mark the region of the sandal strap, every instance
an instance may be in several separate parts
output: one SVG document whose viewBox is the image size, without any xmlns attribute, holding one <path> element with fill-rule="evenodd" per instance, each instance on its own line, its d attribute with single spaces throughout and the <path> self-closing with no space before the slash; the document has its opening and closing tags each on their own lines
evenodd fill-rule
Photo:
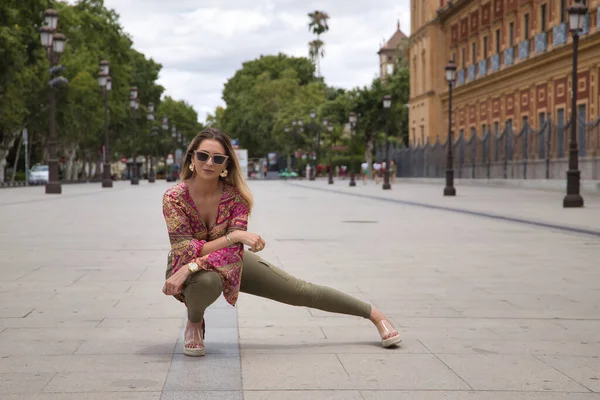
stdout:
<svg viewBox="0 0 600 400">
<path fill-rule="evenodd" d="M 386 319 L 382 319 L 376 323 L 377 326 L 382 328 L 382 336 L 387 336 L 392 333 L 397 333 L 397 331 L 391 323 Z"/>
</svg>

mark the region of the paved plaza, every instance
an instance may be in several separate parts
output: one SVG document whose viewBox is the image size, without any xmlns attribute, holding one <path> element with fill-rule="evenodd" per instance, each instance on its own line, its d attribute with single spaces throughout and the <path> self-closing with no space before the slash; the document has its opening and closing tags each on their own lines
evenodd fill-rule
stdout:
<svg viewBox="0 0 600 400">
<path fill-rule="evenodd" d="M 43 187 L 0 189 L 0 400 L 242 400 L 531 400 L 600 400 L 600 195 L 586 195 L 584 209 L 563 209 L 561 192 L 457 185 L 458 197 L 444 199 L 441 186 L 400 181 L 388 192 L 371 182 L 350 188 L 347 179 L 328 186 L 327 181 L 251 181 L 256 204 L 248 229 L 263 235 L 268 246 L 260 255 L 299 278 L 337 288 L 377 306 L 389 315 L 405 340 L 398 349 L 381 349 L 377 331 L 367 320 L 282 304 L 242 294 L 235 309 L 221 299 L 207 311 L 206 357 L 192 359 L 181 354 L 185 307 L 161 293 L 169 244 L 161 208 L 162 193 L 172 184 L 161 181 L 132 186 L 127 182 L 116 182 L 114 189 L 102 189 L 99 184 L 64 185 L 62 196 L 45 196 Z"/>
</svg>

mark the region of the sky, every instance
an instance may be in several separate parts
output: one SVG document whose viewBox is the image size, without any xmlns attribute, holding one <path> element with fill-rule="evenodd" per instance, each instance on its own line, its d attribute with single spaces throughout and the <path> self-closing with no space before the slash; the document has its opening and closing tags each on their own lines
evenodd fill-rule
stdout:
<svg viewBox="0 0 600 400">
<path fill-rule="evenodd" d="M 165 94 L 191 104 L 197 111 L 201 122 L 219 106 L 226 106 L 220 95 L 225 83 L 246 62 L 264 55 L 275 55 L 280 52 L 293 56 L 308 56 L 308 43 L 315 38 L 308 29 L 309 11 L 322 10 L 329 14 L 329 31 L 321 37 L 325 44 L 325 57 L 321 61 L 321 73 L 328 85 L 347 89 L 368 85 L 379 73 L 378 51 L 382 43 L 390 38 L 396 30 L 398 21 L 403 32 L 408 35 L 410 31 L 409 0 L 200 0 L 105 0 L 105 5 L 120 14 L 120 22 L 124 29 L 134 40 L 134 48 L 163 65 L 158 82 L 165 87 Z"/>
</svg>

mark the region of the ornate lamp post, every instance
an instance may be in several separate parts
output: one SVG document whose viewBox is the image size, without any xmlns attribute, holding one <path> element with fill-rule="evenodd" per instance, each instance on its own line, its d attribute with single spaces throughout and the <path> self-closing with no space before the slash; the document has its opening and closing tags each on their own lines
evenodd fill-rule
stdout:
<svg viewBox="0 0 600 400">
<path fill-rule="evenodd" d="M 329 124 L 327 127 L 329 134 L 331 144 L 331 148 L 329 154 L 329 169 L 328 180 L 328 184 L 332 184 L 334 183 L 333 176 L 333 169 L 332 158 L 333 148 L 335 144 L 335 143 L 333 139 L 333 124 Z"/>
<path fill-rule="evenodd" d="M 316 112 L 315 110 L 311 110 L 310 115 L 311 123 L 310 125 L 313 132 L 315 142 L 314 147 L 315 156 L 314 160 L 316 165 L 317 159 L 318 161 L 319 143 L 318 128 L 315 122 L 316 116 Z M 315 180 L 314 168 L 312 168 L 310 173 L 309 180 Z M 309 158 L 309 165 L 310 163 L 310 156 Z"/>
<path fill-rule="evenodd" d="M 578 46 L 579 36 L 585 25 L 586 14 L 588 10 L 586 5 L 577 0 L 568 8 L 569 20 L 569 28 L 573 37 L 573 46 L 571 108 L 571 126 L 569 148 L 569 165 L 567 173 L 567 193 L 563 200 L 563 207 L 570 208 L 583 207 L 584 203 L 582 196 L 580 194 L 580 172 L 578 168 L 577 118 L 577 74 Z"/>
<path fill-rule="evenodd" d="M 62 189 L 59 180 L 59 170 L 57 152 L 57 140 L 55 128 L 55 111 L 56 109 L 54 88 L 63 85 L 67 83 L 67 79 L 61 76 L 57 77 L 54 76 L 63 71 L 65 67 L 57 65 L 60 60 L 60 55 L 64 52 L 66 39 L 65 35 L 56 32 L 58 23 L 58 11 L 51 9 L 47 9 L 44 14 L 45 24 L 40 30 L 40 37 L 42 46 L 46 48 L 46 52 L 51 66 L 50 71 L 51 75 L 50 86 L 50 120 L 49 125 L 50 131 L 48 143 L 49 159 L 48 158 L 49 174 L 49 180 L 45 187 L 45 194 L 62 194 Z"/>
<path fill-rule="evenodd" d="M 385 95 L 383 98 L 383 106 L 385 111 L 386 121 L 386 150 L 385 154 L 386 160 L 385 162 L 384 181 L 382 188 L 384 190 L 390 190 L 391 188 L 389 173 L 390 168 L 389 165 L 389 121 L 390 111 L 392 100 L 390 95 Z"/>
<path fill-rule="evenodd" d="M 108 95 L 113 86 L 109 74 L 109 62 L 105 60 L 99 62 L 100 72 L 98 78 L 99 86 L 102 88 L 104 100 L 104 121 L 105 139 L 103 155 L 103 165 L 102 188 L 113 188 L 113 183 L 111 178 L 110 163 L 109 139 L 108 126 Z"/>
<path fill-rule="evenodd" d="M 444 189 L 444 196 L 456 196 L 456 190 L 454 186 L 453 156 L 452 153 L 452 89 L 456 76 L 456 65 L 452 59 L 445 68 L 446 77 L 449 87 L 449 98 L 448 115 L 449 115 L 447 144 L 448 148 L 447 158 L 446 181 L 446 185 Z"/>
<path fill-rule="evenodd" d="M 350 130 L 351 128 L 350 137 L 351 135 L 350 143 L 352 143 L 352 139 L 354 134 L 355 128 L 356 130 L 357 117 L 356 113 L 352 112 L 351 112 L 349 116 Z M 349 167 L 350 169 L 350 179 L 349 186 L 352 187 L 356 186 L 355 177 L 355 171 L 354 166 L 352 160 Z"/>
<path fill-rule="evenodd" d="M 130 92 L 130 106 L 132 122 L 133 136 L 132 162 L 131 173 L 131 185 L 139 185 L 139 177 L 137 167 L 137 134 L 136 123 L 137 111 L 139 108 L 138 90 L 137 87 L 131 87 Z"/>
<path fill-rule="evenodd" d="M 150 141 L 150 169 L 149 173 L 148 178 L 149 183 L 155 183 L 154 159 L 154 153 L 156 130 L 155 132 L 152 126 L 154 119 L 154 104 L 150 102 L 147 107 L 147 119 L 149 123 L 151 140 Z"/>
</svg>

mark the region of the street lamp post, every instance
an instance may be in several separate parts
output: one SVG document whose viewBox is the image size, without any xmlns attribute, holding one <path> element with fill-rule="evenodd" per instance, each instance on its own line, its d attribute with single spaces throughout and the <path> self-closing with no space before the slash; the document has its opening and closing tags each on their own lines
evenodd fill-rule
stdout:
<svg viewBox="0 0 600 400">
<path fill-rule="evenodd" d="M 588 10 L 586 5 L 577 0 L 568 8 L 569 20 L 569 28 L 572 34 L 573 38 L 572 84 L 571 95 L 571 126 L 569 148 L 569 167 L 567 173 L 567 193 L 563 200 L 563 208 L 572 208 L 583 207 L 584 203 L 583 198 L 580 193 L 580 171 L 578 167 L 577 121 L 577 74 L 578 46 L 579 36 L 585 25 L 586 14 Z"/>
<path fill-rule="evenodd" d="M 109 74 L 109 61 L 104 60 L 99 63 L 100 71 L 98 78 L 99 86 L 102 88 L 104 100 L 104 127 L 105 139 L 103 155 L 103 165 L 102 188 L 113 188 L 113 183 L 111 178 L 110 167 L 109 135 L 108 122 L 108 94 L 112 88 L 112 83 Z"/>
<path fill-rule="evenodd" d="M 446 77 L 449 87 L 448 113 L 449 117 L 447 146 L 448 146 L 447 158 L 446 181 L 446 185 L 443 192 L 444 196 L 456 196 L 456 191 L 454 184 L 453 157 L 452 152 L 452 89 L 456 76 L 456 65 L 452 59 L 445 68 Z"/>
<path fill-rule="evenodd" d="M 390 190 L 391 188 L 389 172 L 390 168 L 389 167 L 389 127 L 390 111 L 392 100 L 390 95 L 385 95 L 383 98 L 383 106 L 385 111 L 386 121 L 386 145 L 385 158 L 386 156 L 384 175 L 384 182 L 382 188 L 384 190 Z"/>
<path fill-rule="evenodd" d="M 57 77 L 54 76 L 63 71 L 65 67 L 57 65 L 60 60 L 60 55 L 64 52 L 66 39 L 65 35 L 56 32 L 58 23 L 58 11 L 51 9 L 47 9 L 44 14 L 45 24 L 40 30 L 40 37 L 42 46 L 46 48 L 46 52 L 51 66 L 50 71 L 51 75 L 49 96 L 50 104 L 50 118 L 49 125 L 50 131 L 48 143 L 49 159 L 48 158 L 49 176 L 49 180 L 45 187 L 45 194 L 62 194 L 62 188 L 59 179 L 59 172 L 57 150 L 57 140 L 55 126 L 55 114 L 56 110 L 55 95 L 55 87 L 63 85 L 67 83 L 67 79 L 61 76 Z"/>
<path fill-rule="evenodd" d="M 169 129 L 168 121 L 168 117 L 163 115 L 162 120 L 162 129 L 167 138 L 168 138 L 168 127 Z M 169 153 L 167 149 L 167 153 L 168 154 L 164 155 L 164 172 L 165 180 L 169 181 L 167 177 L 168 177 L 168 167 Z M 161 140 L 161 142 L 166 143 L 166 141 Z M 160 149 L 164 151 L 164 148 Z"/>
<path fill-rule="evenodd" d="M 137 87 L 132 87 L 130 90 L 130 106 L 132 122 L 133 136 L 132 162 L 131 173 L 131 185 L 139 185 L 139 178 L 137 168 L 137 147 L 136 149 L 137 141 L 137 134 L 136 123 L 137 111 L 139 107 L 138 91 Z"/>
<path fill-rule="evenodd" d="M 150 135 L 152 139 L 150 141 L 150 169 L 148 177 L 148 183 L 155 183 L 154 157 L 154 150 L 155 140 L 156 133 L 153 128 L 154 114 L 154 104 L 150 102 L 147 107 L 147 119 L 149 123 L 150 129 Z"/>
<path fill-rule="evenodd" d="M 352 145 L 352 141 L 354 133 L 356 126 L 357 118 L 356 113 L 352 112 L 351 112 L 349 116 L 350 130 L 350 146 Z M 353 161 L 351 158 L 349 167 L 350 169 L 350 180 L 349 185 L 350 187 L 354 187 L 356 186 L 355 177 L 355 170 Z M 350 152 L 351 156 L 352 158 L 352 152 L 351 154 Z"/>
<path fill-rule="evenodd" d="M 333 169 L 332 158 L 333 148 L 335 145 L 335 143 L 333 139 L 333 133 L 332 135 L 333 129 L 333 124 L 329 124 L 327 127 L 329 134 L 330 139 L 331 147 L 329 154 L 329 169 L 328 180 L 328 184 L 332 184 L 334 183 L 333 176 Z"/>
<path fill-rule="evenodd" d="M 311 128 L 315 137 L 316 138 L 314 138 L 316 142 L 314 146 L 315 156 L 315 165 L 318 160 L 318 145 L 319 147 L 318 141 L 319 139 L 317 135 L 318 135 L 318 129 L 315 122 L 316 115 L 316 111 L 315 110 L 311 110 L 310 114 L 311 124 Z M 316 180 L 315 175 L 313 172 L 314 168 L 313 168 L 310 173 L 309 180 Z M 309 158 L 309 164 L 310 162 L 310 156 Z"/>
</svg>

